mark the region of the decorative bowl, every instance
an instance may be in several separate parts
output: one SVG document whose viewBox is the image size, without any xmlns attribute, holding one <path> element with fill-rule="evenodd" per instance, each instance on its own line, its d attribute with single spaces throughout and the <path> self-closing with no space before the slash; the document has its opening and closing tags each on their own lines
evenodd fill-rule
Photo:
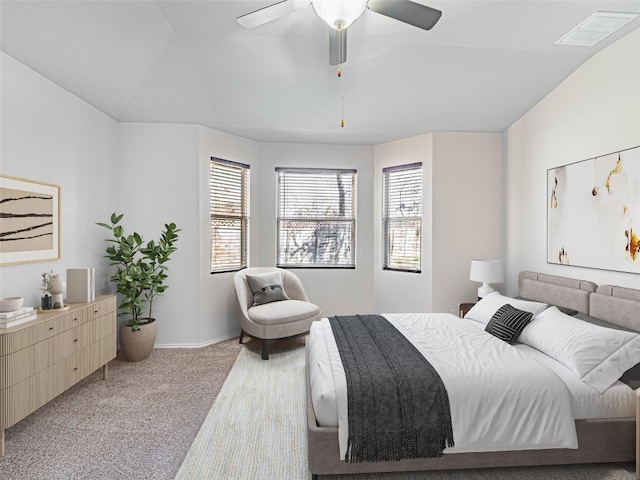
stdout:
<svg viewBox="0 0 640 480">
<path fill-rule="evenodd" d="M 8 297 L 0 299 L 0 312 L 8 312 L 17 310 L 22 307 L 24 301 L 24 297 Z"/>
</svg>

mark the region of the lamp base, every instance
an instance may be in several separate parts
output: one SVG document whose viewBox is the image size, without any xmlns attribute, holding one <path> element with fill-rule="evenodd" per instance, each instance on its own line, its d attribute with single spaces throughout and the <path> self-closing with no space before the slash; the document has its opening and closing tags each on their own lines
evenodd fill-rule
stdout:
<svg viewBox="0 0 640 480">
<path fill-rule="evenodd" d="M 478 300 L 482 299 L 483 298 L 489 294 L 495 291 L 488 283 L 483 283 L 483 285 L 482 286 L 478 288 Z"/>
</svg>

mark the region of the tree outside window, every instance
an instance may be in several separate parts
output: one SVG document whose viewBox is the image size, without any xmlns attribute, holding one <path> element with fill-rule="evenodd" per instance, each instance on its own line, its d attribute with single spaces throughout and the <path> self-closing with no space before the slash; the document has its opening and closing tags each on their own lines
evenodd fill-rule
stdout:
<svg viewBox="0 0 640 480">
<path fill-rule="evenodd" d="M 383 269 L 388 270 L 395 270 L 421 273 L 422 217 L 422 163 L 406 164 L 383 169 L 383 208 L 384 254 Z"/>
<path fill-rule="evenodd" d="M 340 169 L 320 169 L 276 168 L 277 180 L 277 266 L 283 267 L 328 268 L 355 268 L 355 193 L 356 171 Z"/>
</svg>

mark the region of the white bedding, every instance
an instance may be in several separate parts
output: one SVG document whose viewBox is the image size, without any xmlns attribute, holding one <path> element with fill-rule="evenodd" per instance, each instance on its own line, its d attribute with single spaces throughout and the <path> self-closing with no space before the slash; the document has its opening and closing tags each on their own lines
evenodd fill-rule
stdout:
<svg viewBox="0 0 640 480">
<path fill-rule="evenodd" d="M 529 346 L 517 343 L 514 347 L 531 356 L 537 361 L 553 370 L 565 383 L 570 391 L 573 411 L 575 420 L 615 418 L 626 418 L 635 417 L 635 392 L 627 385 L 619 381 L 603 392 L 599 392 L 579 379 L 571 370 L 556 360 Z"/>
<path fill-rule="evenodd" d="M 559 448 L 577 448 L 574 418 L 596 418 L 633 416 L 634 400 L 633 391 L 623 384 L 617 384 L 605 393 L 613 395 L 614 402 L 603 401 L 603 396 L 583 383 L 561 364 L 554 365 L 547 360 L 553 360 L 525 345 L 511 346 L 485 332 L 482 324 L 447 314 L 385 314 L 386 318 L 398 328 L 424 354 L 441 376 L 448 392 L 456 447 L 444 450 L 449 453 Z M 348 434 L 346 383 L 340 358 L 328 319 L 312 324 L 309 340 L 309 357 L 312 400 L 317 419 L 321 426 L 338 426 L 341 455 L 344 459 Z M 612 404 L 617 406 L 613 415 L 608 410 Z M 558 366 L 567 370 L 557 372 Z M 454 351 L 455 361 L 450 361 Z"/>
</svg>

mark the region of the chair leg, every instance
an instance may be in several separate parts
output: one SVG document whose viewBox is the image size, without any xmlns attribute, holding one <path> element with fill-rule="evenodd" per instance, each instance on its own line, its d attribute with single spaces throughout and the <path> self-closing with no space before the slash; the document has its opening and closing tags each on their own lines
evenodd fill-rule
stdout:
<svg viewBox="0 0 640 480">
<path fill-rule="evenodd" d="M 243 329 L 241 329 L 241 332 L 239 340 L 239 344 L 242 344 L 243 340 L 244 334 L 245 333 Z"/>
<path fill-rule="evenodd" d="M 268 360 L 270 351 L 270 347 L 273 342 L 274 341 L 270 340 L 263 339 L 262 341 L 261 339 L 262 345 L 262 360 Z"/>
</svg>

